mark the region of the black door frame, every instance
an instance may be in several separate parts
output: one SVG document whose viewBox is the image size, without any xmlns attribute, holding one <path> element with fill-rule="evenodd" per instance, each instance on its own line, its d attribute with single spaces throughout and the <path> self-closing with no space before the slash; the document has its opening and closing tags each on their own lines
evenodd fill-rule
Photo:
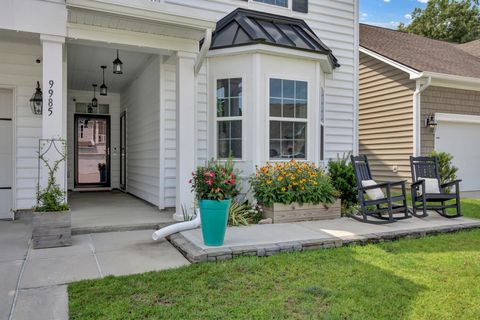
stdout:
<svg viewBox="0 0 480 320">
<path fill-rule="evenodd" d="M 126 111 L 125 111 L 121 113 L 120 118 L 120 189 L 125 191 L 126 189 L 126 182 L 127 184 L 126 175 L 127 171 L 126 170 L 126 166 L 127 148 L 126 141 L 127 135 L 126 131 L 127 127 L 127 123 Z"/>
<path fill-rule="evenodd" d="M 74 188 L 100 188 L 111 187 L 111 169 L 110 148 L 111 136 L 110 115 L 85 114 L 83 113 L 75 113 L 74 118 Z M 84 117 L 100 119 L 105 119 L 107 124 L 106 137 L 106 153 L 107 175 L 106 183 L 90 184 L 82 183 L 78 183 L 78 148 L 77 144 L 78 138 L 78 128 L 77 124 L 78 118 L 82 118 Z"/>
</svg>

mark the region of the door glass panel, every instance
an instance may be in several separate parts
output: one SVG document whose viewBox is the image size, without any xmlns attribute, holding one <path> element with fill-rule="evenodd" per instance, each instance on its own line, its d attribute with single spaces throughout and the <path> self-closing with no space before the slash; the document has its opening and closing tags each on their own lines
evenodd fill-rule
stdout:
<svg viewBox="0 0 480 320">
<path fill-rule="evenodd" d="M 108 183 L 108 144 L 108 122 L 106 118 L 86 117 L 77 117 L 77 183 L 81 184 L 104 185 Z"/>
</svg>

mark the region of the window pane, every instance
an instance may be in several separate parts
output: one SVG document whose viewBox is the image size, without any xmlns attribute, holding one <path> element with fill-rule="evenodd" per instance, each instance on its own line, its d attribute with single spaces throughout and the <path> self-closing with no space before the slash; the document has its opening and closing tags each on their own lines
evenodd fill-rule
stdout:
<svg viewBox="0 0 480 320">
<path fill-rule="evenodd" d="M 280 158 L 280 141 L 276 140 L 272 140 L 271 142 L 270 140 L 270 157 L 271 159 L 275 159 Z"/>
<path fill-rule="evenodd" d="M 227 158 L 229 154 L 229 140 L 219 140 L 218 143 L 218 157 L 221 158 Z"/>
<path fill-rule="evenodd" d="M 228 88 L 228 79 L 220 79 L 222 80 L 217 80 L 217 98 L 223 98 L 227 96 Z"/>
<path fill-rule="evenodd" d="M 282 97 L 282 80 L 278 79 L 270 79 L 270 97 Z"/>
<path fill-rule="evenodd" d="M 218 124 L 218 138 L 221 139 L 225 139 L 230 137 L 230 123 L 227 121 L 219 121 Z"/>
<path fill-rule="evenodd" d="M 235 140 L 231 140 L 231 154 L 233 158 L 241 158 L 242 156 L 242 143 L 241 139 L 233 139 Z"/>
<path fill-rule="evenodd" d="M 305 149 L 305 140 L 295 140 L 294 149 L 294 158 L 299 159 L 304 159 L 306 158 Z"/>
<path fill-rule="evenodd" d="M 270 121 L 270 139 L 279 139 L 281 138 L 280 127 L 281 122 L 277 121 Z"/>
<path fill-rule="evenodd" d="M 277 98 L 271 98 L 270 101 L 270 116 L 275 117 L 281 117 L 282 115 L 281 109 L 282 107 L 282 100 Z"/>
<path fill-rule="evenodd" d="M 230 138 L 236 138 L 241 139 L 242 137 L 242 121 L 230 121 L 231 129 Z"/>
<path fill-rule="evenodd" d="M 283 80 L 283 87 L 282 85 L 283 91 L 283 97 L 285 98 L 289 98 L 294 99 L 294 94 L 295 90 L 294 87 L 295 81 L 291 80 Z"/>
<path fill-rule="evenodd" d="M 295 113 L 295 118 L 307 118 L 307 102 L 305 101 L 300 101 L 296 100 Z"/>
<path fill-rule="evenodd" d="M 306 123 L 294 123 L 294 138 L 295 140 L 300 139 L 305 139 Z"/>
<path fill-rule="evenodd" d="M 229 116 L 229 112 L 228 99 L 217 99 L 217 116 L 220 117 L 225 117 Z"/>
<path fill-rule="evenodd" d="M 288 117 L 292 118 L 295 117 L 295 114 L 294 109 L 295 111 L 294 105 L 294 101 L 296 100 L 290 99 L 283 99 L 283 117 Z"/>
<path fill-rule="evenodd" d="M 300 99 L 307 100 L 307 82 L 301 81 L 296 81 L 296 99 Z"/>
<path fill-rule="evenodd" d="M 288 7 L 288 0 L 254 0 L 254 1 L 263 3 L 275 5 L 284 7 Z"/>
<path fill-rule="evenodd" d="M 241 98 L 230 98 L 230 116 L 234 117 L 235 116 L 242 116 L 242 102 Z"/>
<path fill-rule="evenodd" d="M 281 129 L 282 139 L 292 139 L 294 135 L 293 127 L 293 123 L 291 122 L 281 122 Z"/>
<path fill-rule="evenodd" d="M 242 79 L 240 78 L 233 78 L 235 79 L 230 79 L 230 83 L 229 96 L 232 97 L 237 97 L 241 96 L 242 92 Z"/>
<path fill-rule="evenodd" d="M 294 145 L 293 140 L 282 140 L 281 144 L 282 152 L 282 158 L 291 158 L 293 157 L 294 149 Z"/>
</svg>

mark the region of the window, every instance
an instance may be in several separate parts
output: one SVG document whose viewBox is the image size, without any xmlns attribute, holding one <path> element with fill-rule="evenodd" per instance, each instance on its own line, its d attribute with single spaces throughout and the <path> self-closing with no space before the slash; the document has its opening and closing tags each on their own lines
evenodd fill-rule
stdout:
<svg viewBox="0 0 480 320">
<path fill-rule="evenodd" d="M 217 157 L 221 159 L 227 158 L 231 155 L 235 159 L 242 159 L 242 78 L 232 78 L 230 79 L 223 79 L 217 80 L 217 89 L 216 100 L 217 108 L 216 116 L 217 124 Z"/>
<path fill-rule="evenodd" d="M 276 79 L 271 78 L 270 81 L 270 102 L 269 106 L 270 120 L 270 134 L 269 141 L 270 159 L 306 159 L 306 145 L 308 97 L 308 83 L 304 81 L 299 81 Z"/>
<path fill-rule="evenodd" d="M 288 7 L 288 0 L 254 0 L 255 2 L 259 2 L 268 4 L 275 5 L 283 7 Z"/>
</svg>

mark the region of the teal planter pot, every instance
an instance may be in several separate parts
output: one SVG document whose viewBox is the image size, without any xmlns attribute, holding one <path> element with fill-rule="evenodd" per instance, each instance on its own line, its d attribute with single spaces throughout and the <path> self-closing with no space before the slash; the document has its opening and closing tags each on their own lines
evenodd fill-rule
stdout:
<svg viewBox="0 0 480 320">
<path fill-rule="evenodd" d="M 206 246 L 219 246 L 223 245 L 228 219 L 228 212 L 231 204 L 231 200 L 200 200 L 199 203 L 201 222 L 201 227 L 204 243 Z"/>
</svg>

